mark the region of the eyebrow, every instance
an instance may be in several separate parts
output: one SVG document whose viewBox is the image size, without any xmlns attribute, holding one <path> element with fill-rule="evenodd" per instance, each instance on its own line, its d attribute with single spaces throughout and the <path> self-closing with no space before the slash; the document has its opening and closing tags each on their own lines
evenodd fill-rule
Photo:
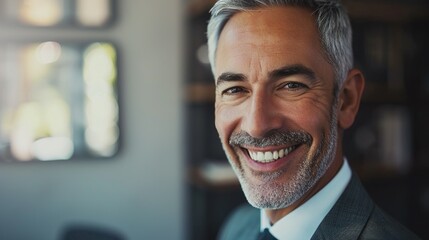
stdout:
<svg viewBox="0 0 429 240">
<path fill-rule="evenodd" d="M 295 64 L 297 65 L 291 65 L 282 67 L 278 69 L 274 70 L 269 73 L 269 79 L 273 79 L 274 80 L 283 78 L 294 75 L 303 75 L 309 79 L 311 81 L 315 81 L 316 77 L 315 76 L 315 72 L 309 68 L 304 66 L 300 64 Z"/>
<path fill-rule="evenodd" d="M 216 85 L 218 85 L 225 82 L 242 81 L 244 81 L 247 77 L 243 74 L 228 72 L 224 72 L 226 73 L 223 73 L 217 78 Z"/>
<path fill-rule="evenodd" d="M 295 64 L 293 65 L 287 65 L 269 72 L 268 76 L 270 80 L 275 80 L 295 75 L 303 75 L 309 79 L 311 81 L 315 81 L 316 77 L 315 76 L 315 72 L 309 68 L 304 66 L 300 64 Z M 226 72 L 224 73 L 223 73 L 217 78 L 216 85 L 218 85 L 225 82 L 244 81 L 248 78 L 243 74 L 230 72 Z"/>
</svg>

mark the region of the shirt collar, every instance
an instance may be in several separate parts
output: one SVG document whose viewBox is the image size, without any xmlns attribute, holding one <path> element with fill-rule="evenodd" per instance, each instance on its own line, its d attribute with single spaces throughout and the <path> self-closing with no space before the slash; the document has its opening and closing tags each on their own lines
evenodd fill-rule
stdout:
<svg viewBox="0 0 429 240">
<path fill-rule="evenodd" d="M 303 204 L 278 221 L 272 226 L 270 226 L 270 222 L 263 209 L 261 209 L 261 231 L 267 227 L 275 238 L 280 239 L 310 239 L 326 215 L 334 205 L 345 189 L 351 178 L 351 170 L 345 158 L 343 165 L 340 170 L 332 180 L 317 193 Z"/>
</svg>

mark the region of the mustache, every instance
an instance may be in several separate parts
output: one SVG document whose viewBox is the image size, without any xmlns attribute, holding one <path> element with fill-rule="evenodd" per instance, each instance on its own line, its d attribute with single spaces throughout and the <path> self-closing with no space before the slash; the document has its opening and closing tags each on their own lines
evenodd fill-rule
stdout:
<svg viewBox="0 0 429 240">
<path fill-rule="evenodd" d="M 257 147 L 261 148 L 269 146 L 290 145 L 304 144 L 311 145 L 312 137 L 309 133 L 301 131 L 291 131 L 277 130 L 271 132 L 266 136 L 262 138 L 255 138 L 251 136 L 251 135 L 244 131 L 237 132 L 232 134 L 229 140 L 229 144 L 232 146 L 248 146 Z"/>
</svg>

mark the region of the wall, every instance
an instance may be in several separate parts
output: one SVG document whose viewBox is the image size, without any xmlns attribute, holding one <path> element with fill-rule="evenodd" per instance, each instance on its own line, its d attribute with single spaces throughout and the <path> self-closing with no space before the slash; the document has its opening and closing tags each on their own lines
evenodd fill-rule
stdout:
<svg viewBox="0 0 429 240">
<path fill-rule="evenodd" d="M 14 36 L 45 39 L 47 33 L 59 39 L 79 40 L 83 38 L 109 40 L 115 42 L 119 48 L 121 73 L 120 79 L 122 136 L 123 143 L 120 153 L 111 160 L 87 160 L 41 163 L 0 163 L 0 239 L 16 240 L 39 239 L 44 240 L 59 239 L 62 229 L 70 224 L 85 224 L 109 228 L 121 232 L 129 239 L 171 239 L 185 239 L 184 196 L 183 190 L 184 166 L 182 156 L 182 120 L 181 89 L 182 67 L 180 63 L 182 59 L 182 5 L 179 0 L 160 1 L 156 0 L 120 0 L 118 4 L 118 22 L 106 31 L 92 30 L 60 29 L 55 32 L 44 29 L 34 31 L 3 27 L 0 33 L 0 38 L 10 38 Z"/>
</svg>

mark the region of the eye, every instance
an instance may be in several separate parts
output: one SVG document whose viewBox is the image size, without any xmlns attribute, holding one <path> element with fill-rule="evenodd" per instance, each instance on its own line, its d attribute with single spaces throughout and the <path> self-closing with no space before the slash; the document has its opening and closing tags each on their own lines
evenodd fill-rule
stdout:
<svg viewBox="0 0 429 240">
<path fill-rule="evenodd" d="M 222 95 L 233 95 L 245 92 L 245 89 L 241 87 L 232 87 L 227 89 L 223 91 L 222 90 Z"/>
<path fill-rule="evenodd" d="M 304 84 L 299 82 L 288 82 L 286 83 L 281 85 L 281 88 L 293 90 L 298 90 L 306 88 L 308 88 L 307 85 Z"/>
</svg>

